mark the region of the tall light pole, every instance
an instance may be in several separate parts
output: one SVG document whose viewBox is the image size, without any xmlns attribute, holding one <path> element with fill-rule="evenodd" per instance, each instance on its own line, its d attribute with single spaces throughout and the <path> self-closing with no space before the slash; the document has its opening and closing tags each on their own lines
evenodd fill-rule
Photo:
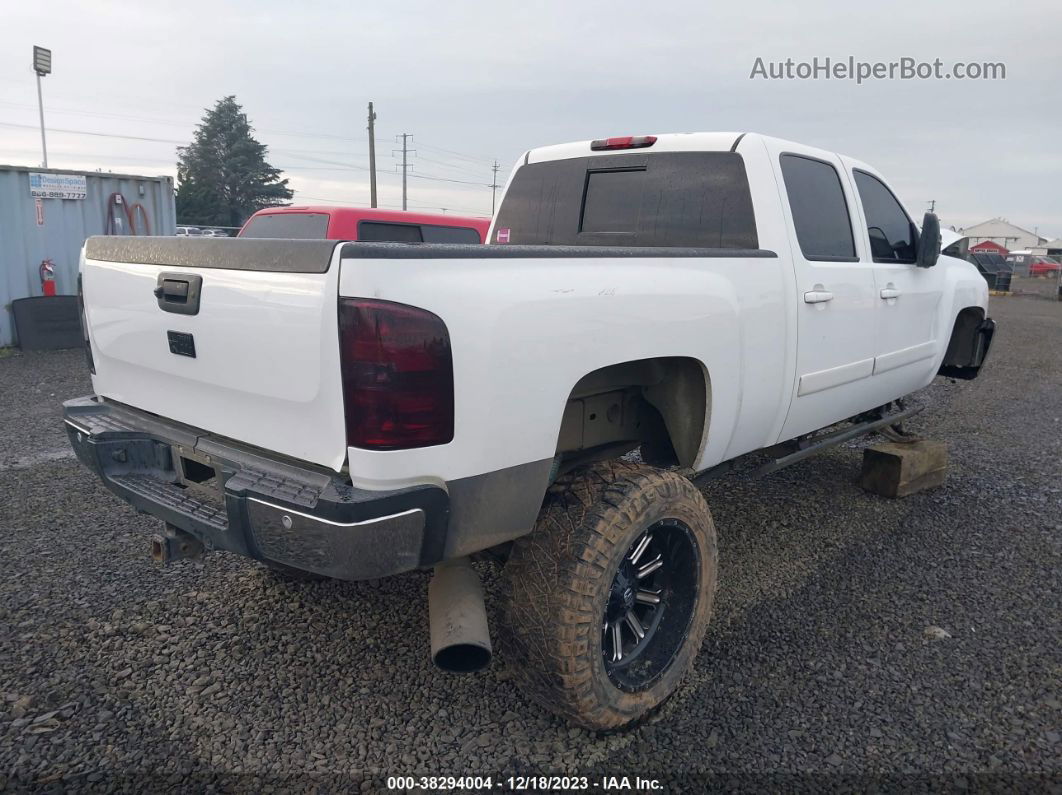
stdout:
<svg viewBox="0 0 1062 795">
<path fill-rule="evenodd" d="M 43 167 L 47 169 L 48 165 L 45 131 L 41 78 L 51 73 L 52 69 L 52 57 L 51 50 L 34 45 L 33 52 L 34 69 L 36 73 L 41 133 L 43 160 Z"/>
</svg>

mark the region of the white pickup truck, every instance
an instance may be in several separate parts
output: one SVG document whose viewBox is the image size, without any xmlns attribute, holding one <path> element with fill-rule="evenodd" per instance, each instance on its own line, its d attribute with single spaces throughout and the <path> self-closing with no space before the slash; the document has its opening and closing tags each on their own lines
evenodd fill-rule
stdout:
<svg viewBox="0 0 1062 795">
<path fill-rule="evenodd" d="M 211 550 L 234 551 L 281 570 L 356 580 L 434 568 L 429 594 L 432 654 L 442 668 L 473 671 L 489 662 L 491 649 L 481 588 L 468 556 L 486 555 L 506 563 L 500 635 L 506 660 L 530 697 L 574 722 L 595 729 L 624 727 L 644 717 L 673 691 L 701 646 L 716 587 L 716 535 L 707 504 L 689 478 L 741 456 L 792 442 L 790 461 L 839 436 L 819 429 L 852 419 L 849 435 L 898 421 L 897 401 L 942 375 L 975 378 L 992 338 L 986 283 L 971 263 L 940 253 L 939 224 L 927 213 L 920 230 L 878 172 L 848 157 L 755 134 L 701 133 L 602 139 L 534 149 L 519 158 L 485 245 L 362 243 L 322 240 L 216 240 L 98 237 L 87 240 L 80 271 L 83 318 L 95 394 L 65 403 L 65 422 L 76 453 L 119 496 L 165 523 L 151 548 L 163 562 Z"/>
</svg>

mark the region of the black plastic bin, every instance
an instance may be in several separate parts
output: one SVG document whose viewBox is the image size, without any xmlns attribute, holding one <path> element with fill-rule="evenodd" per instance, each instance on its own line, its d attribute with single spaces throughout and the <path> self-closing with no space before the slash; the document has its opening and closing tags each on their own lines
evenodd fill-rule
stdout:
<svg viewBox="0 0 1062 795">
<path fill-rule="evenodd" d="M 84 343 L 81 331 L 77 300 L 77 296 L 70 295 L 31 297 L 13 300 L 11 304 L 14 316 L 18 346 L 24 350 L 51 350 L 83 347 Z"/>
</svg>

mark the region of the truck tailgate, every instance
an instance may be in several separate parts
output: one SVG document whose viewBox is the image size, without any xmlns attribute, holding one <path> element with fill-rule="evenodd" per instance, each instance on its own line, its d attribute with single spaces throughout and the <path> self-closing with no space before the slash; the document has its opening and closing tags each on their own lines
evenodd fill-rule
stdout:
<svg viewBox="0 0 1062 795">
<path fill-rule="evenodd" d="M 81 267 L 86 319 L 95 364 L 94 387 L 97 395 L 264 449 L 338 470 L 345 460 L 346 450 L 337 324 L 338 263 L 333 263 L 336 243 L 329 241 L 248 240 L 102 237 L 88 240 Z M 191 306 L 198 291 L 198 307 Z"/>
</svg>

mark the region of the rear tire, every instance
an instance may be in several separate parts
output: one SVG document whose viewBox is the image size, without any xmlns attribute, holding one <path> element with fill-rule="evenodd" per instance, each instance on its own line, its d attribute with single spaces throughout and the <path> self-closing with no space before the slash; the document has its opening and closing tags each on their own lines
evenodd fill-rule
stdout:
<svg viewBox="0 0 1062 795">
<path fill-rule="evenodd" d="M 500 628 L 501 647 L 519 685 L 529 698 L 573 723 L 592 730 L 612 730 L 634 725 L 645 718 L 674 692 L 698 653 L 711 613 L 717 578 L 716 532 L 705 499 L 685 477 L 643 465 L 616 461 L 593 464 L 562 477 L 551 487 L 533 532 L 515 542 L 504 576 L 504 619 Z"/>
</svg>

